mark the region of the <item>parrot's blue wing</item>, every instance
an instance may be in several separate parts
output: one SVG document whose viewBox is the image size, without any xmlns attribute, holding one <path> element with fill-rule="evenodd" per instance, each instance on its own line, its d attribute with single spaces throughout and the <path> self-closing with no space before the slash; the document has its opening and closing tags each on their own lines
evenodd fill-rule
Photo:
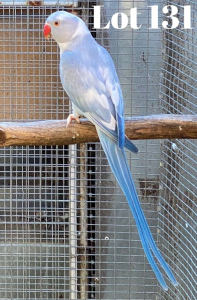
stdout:
<svg viewBox="0 0 197 300">
<path fill-rule="evenodd" d="M 107 51 L 98 45 L 97 49 L 99 53 L 95 53 L 95 57 L 100 58 L 99 64 L 97 60 L 91 61 L 85 57 L 86 53 L 85 51 L 81 51 L 82 55 L 81 59 L 73 53 L 68 51 L 62 54 L 60 64 L 60 75 L 63 86 L 75 105 L 82 113 L 86 117 L 96 126 L 98 126 L 110 137 L 118 141 L 120 149 L 124 147 L 133 152 L 138 154 L 138 148 L 125 136 L 124 115 L 124 108 L 121 88 L 113 62 Z M 84 60 L 89 63 L 89 65 L 82 64 Z M 73 75 L 73 70 L 75 71 Z"/>
<path fill-rule="evenodd" d="M 178 284 L 171 270 L 168 265 L 163 258 L 158 249 L 154 241 L 145 217 L 140 205 L 140 204 L 133 181 L 129 167 L 127 161 L 124 150 L 125 149 L 121 150 L 115 142 L 111 139 L 103 132 L 97 128 L 97 131 L 102 145 L 107 157 L 109 163 L 112 170 L 124 193 L 126 197 L 136 222 L 139 234 L 145 253 L 150 264 L 156 276 L 164 290 L 169 290 L 160 271 L 154 259 L 153 254 L 154 254 L 163 269 L 168 276 L 174 286 L 177 286 Z"/>
<path fill-rule="evenodd" d="M 124 111 L 124 106 L 122 92 L 119 81 L 114 64 L 107 50 L 102 47 L 99 47 L 99 51 L 104 59 L 104 64 L 108 67 L 103 67 L 103 77 L 105 80 L 106 89 L 115 108 L 115 117 L 117 124 L 118 145 L 120 149 L 123 149 L 125 145 L 125 132 Z"/>
<path fill-rule="evenodd" d="M 127 137 L 126 135 L 125 138 L 125 142 L 124 146 L 130 151 L 137 154 L 138 153 L 138 149 Z"/>
</svg>

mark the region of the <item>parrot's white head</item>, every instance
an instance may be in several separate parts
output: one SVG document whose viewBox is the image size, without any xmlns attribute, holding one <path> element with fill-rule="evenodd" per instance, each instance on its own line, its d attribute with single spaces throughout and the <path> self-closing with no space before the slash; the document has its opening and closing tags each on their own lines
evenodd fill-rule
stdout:
<svg viewBox="0 0 197 300">
<path fill-rule="evenodd" d="M 75 39 L 79 39 L 83 38 L 85 34 L 90 34 L 90 33 L 84 22 L 81 19 L 74 15 L 64 11 L 57 11 L 48 17 L 44 26 L 44 34 L 46 38 L 52 37 L 59 45 L 62 44 L 69 43 Z"/>
</svg>

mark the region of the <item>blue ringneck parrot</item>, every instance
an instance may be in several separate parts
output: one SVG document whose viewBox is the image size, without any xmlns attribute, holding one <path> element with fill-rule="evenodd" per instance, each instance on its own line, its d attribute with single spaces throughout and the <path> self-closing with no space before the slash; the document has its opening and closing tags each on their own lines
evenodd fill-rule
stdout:
<svg viewBox="0 0 197 300">
<path fill-rule="evenodd" d="M 124 148 L 137 153 L 138 149 L 125 135 L 124 110 L 123 97 L 119 81 L 113 61 L 107 50 L 98 44 L 92 36 L 86 25 L 81 19 L 74 15 L 64 11 L 59 11 L 52 14 L 48 17 L 44 26 L 44 34 L 46 38 L 52 37 L 58 43 L 60 50 L 60 76 L 63 87 L 72 102 L 73 113 L 67 119 L 68 126 L 73 118 L 79 123 L 79 116 L 83 115 L 95 125 L 99 138 L 111 168 L 119 184 L 127 199 L 131 211 L 135 219 L 141 241 L 143 247 L 147 258 L 155 274 L 163 289 L 167 291 L 168 287 L 158 266 L 155 259 L 156 258 L 171 282 L 176 287 L 178 284 L 170 268 L 160 253 L 154 241 L 139 201 L 129 167 L 127 161 Z"/>
</svg>

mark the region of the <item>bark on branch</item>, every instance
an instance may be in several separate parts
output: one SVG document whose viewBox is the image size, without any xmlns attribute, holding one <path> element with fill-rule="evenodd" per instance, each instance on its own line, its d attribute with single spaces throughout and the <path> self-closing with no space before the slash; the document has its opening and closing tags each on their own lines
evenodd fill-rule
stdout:
<svg viewBox="0 0 197 300">
<path fill-rule="evenodd" d="M 81 124 L 72 124 L 66 129 L 66 120 L 50 120 L 44 121 L 22 122 L 4 122 L 0 123 L 0 147 L 10 146 L 29 145 L 67 145 L 80 143 L 95 142 L 99 141 L 95 128 L 90 122 L 84 119 L 81 119 Z M 154 115 L 142 117 L 125 118 L 125 131 L 127 136 L 132 140 L 152 139 L 177 138 L 188 138 L 197 139 L 197 116 L 189 115 L 172 115 L 168 114 L 166 115 Z"/>
</svg>

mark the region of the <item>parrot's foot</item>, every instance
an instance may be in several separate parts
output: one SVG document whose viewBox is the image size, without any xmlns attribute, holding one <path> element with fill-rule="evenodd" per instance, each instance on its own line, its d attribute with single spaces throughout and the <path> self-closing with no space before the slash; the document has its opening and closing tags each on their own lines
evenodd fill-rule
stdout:
<svg viewBox="0 0 197 300">
<path fill-rule="evenodd" d="M 72 114 L 70 114 L 67 119 L 67 126 L 65 127 L 68 127 L 72 120 L 74 120 L 78 122 L 76 123 L 80 123 L 80 119 L 78 117 L 74 117 L 74 115 Z"/>
</svg>

